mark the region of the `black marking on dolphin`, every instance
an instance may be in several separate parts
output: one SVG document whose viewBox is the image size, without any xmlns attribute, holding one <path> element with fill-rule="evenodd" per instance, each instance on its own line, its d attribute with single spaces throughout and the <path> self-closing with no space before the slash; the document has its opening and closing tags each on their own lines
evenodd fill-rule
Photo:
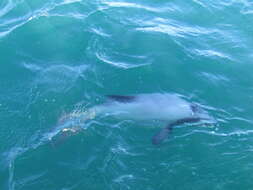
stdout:
<svg viewBox="0 0 253 190">
<path fill-rule="evenodd" d="M 134 102 L 136 98 L 136 96 L 132 96 L 118 95 L 107 95 L 106 97 L 110 99 L 118 102 L 127 103 Z"/>
</svg>

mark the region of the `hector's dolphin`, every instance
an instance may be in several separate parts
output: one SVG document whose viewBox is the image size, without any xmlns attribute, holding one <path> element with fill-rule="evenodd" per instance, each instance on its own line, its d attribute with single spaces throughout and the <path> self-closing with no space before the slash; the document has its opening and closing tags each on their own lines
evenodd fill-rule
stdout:
<svg viewBox="0 0 253 190">
<path fill-rule="evenodd" d="M 163 121 L 167 123 L 166 127 L 162 128 L 158 133 L 153 136 L 152 141 L 153 144 L 159 144 L 168 137 L 171 131 L 174 126 L 186 123 L 198 122 L 201 120 L 205 120 L 210 118 L 205 111 L 201 109 L 198 105 L 194 104 L 188 102 L 178 95 L 174 94 L 162 93 L 155 93 L 151 94 L 142 94 L 130 96 L 116 95 L 107 95 L 107 101 L 104 103 L 93 107 L 84 112 L 80 112 L 77 114 L 70 116 L 73 118 L 79 118 L 79 121 L 84 122 L 97 116 L 105 116 L 109 115 L 119 119 L 146 121 L 156 120 L 157 121 Z"/>
</svg>

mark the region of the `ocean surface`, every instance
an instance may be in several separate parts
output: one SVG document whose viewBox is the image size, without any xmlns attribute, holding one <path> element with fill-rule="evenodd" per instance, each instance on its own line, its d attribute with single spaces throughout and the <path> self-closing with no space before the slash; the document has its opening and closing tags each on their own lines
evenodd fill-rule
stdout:
<svg viewBox="0 0 253 190">
<path fill-rule="evenodd" d="M 0 0 L 0 190 L 185 190 L 253 190 L 253 2 L 249 0 L 163 0 L 158 1 L 142 0 L 137 1 L 129 0 L 122 1 L 104 0 Z M 59 134 L 59 128 L 68 121 L 68 114 L 81 112 L 95 105 L 103 103 L 105 95 L 112 94 L 128 95 L 144 93 L 176 93 L 188 101 L 202 105 L 215 122 L 209 125 L 199 124 L 182 125 L 175 128 L 167 140 L 160 145 L 154 146 L 151 142 L 151 138 L 162 126 L 149 126 L 145 123 L 128 120 L 98 117 L 83 123 L 81 129 L 71 135 Z"/>
</svg>

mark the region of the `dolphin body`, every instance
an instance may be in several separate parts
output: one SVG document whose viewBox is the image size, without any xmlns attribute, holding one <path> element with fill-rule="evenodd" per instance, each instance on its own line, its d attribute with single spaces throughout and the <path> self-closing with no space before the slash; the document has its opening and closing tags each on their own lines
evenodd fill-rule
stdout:
<svg viewBox="0 0 253 190">
<path fill-rule="evenodd" d="M 167 125 L 155 134 L 152 139 L 152 143 L 156 145 L 159 144 L 168 137 L 172 130 L 174 126 L 183 124 L 188 123 L 198 122 L 202 120 L 209 120 L 211 119 L 206 112 L 197 105 L 186 101 L 180 96 L 176 94 L 162 93 L 155 93 L 151 94 L 142 94 L 130 96 L 118 95 L 107 95 L 105 103 L 100 104 L 90 108 L 84 112 L 79 110 L 65 116 L 60 119 L 61 127 L 57 130 L 62 134 L 60 139 L 63 139 L 67 137 L 77 133 L 81 131 L 82 127 L 80 126 L 84 125 L 87 120 L 91 120 L 98 116 L 111 116 L 118 119 L 129 120 L 134 120 L 143 122 L 148 121 L 164 121 Z"/>
<path fill-rule="evenodd" d="M 107 116 L 112 116 L 118 119 L 130 120 L 147 121 L 155 120 L 158 121 L 163 121 L 167 123 L 166 127 L 162 128 L 158 133 L 153 136 L 152 141 L 153 144 L 159 144 L 168 137 L 173 127 L 180 124 L 198 122 L 202 120 L 210 119 L 206 112 L 197 105 L 188 102 L 182 98 L 178 95 L 165 93 L 164 94 L 158 93 L 151 94 L 142 94 L 130 96 L 116 95 L 107 95 L 107 101 L 104 103 L 93 107 L 89 109 L 86 113 L 81 113 L 83 120 L 92 119 L 96 116 L 100 115 Z"/>
</svg>

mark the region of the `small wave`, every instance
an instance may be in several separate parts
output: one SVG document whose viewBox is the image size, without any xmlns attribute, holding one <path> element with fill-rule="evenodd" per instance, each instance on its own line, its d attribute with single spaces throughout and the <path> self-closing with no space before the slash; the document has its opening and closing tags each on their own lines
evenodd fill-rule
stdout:
<svg viewBox="0 0 253 190">
<path fill-rule="evenodd" d="M 157 9 L 150 7 L 144 6 L 136 3 L 122 2 L 112 2 L 108 1 L 103 3 L 105 3 L 105 4 L 111 7 L 121 7 L 136 8 L 145 9 L 145 10 L 157 12 Z"/>
<path fill-rule="evenodd" d="M 214 8 L 220 10 L 218 9 L 223 9 L 227 7 L 235 6 L 239 5 L 242 8 L 248 7 L 252 7 L 252 3 L 253 4 L 250 0 L 246 0 L 230 1 L 223 0 L 221 1 L 209 1 L 208 5 Z"/>
<path fill-rule="evenodd" d="M 253 9 L 246 8 L 242 10 L 241 13 L 247 15 L 252 15 L 253 13 Z"/>
<path fill-rule="evenodd" d="M 67 4 L 78 3 L 83 1 L 81 0 L 63 0 L 63 2 L 59 4 L 61 4 L 62 5 Z"/>
<path fill-rule="evenodd" d="M 151 63 L 147 63 L 139 64 L 141 63 L 135 64 L 131 64 L 123 62 L 120 62 L 112 60 L 109 56 L 105 55 L 106 54 L 96 52 L 96 54 L 95 54 L 98 59 L 103 62 L 108 64 L 119 68 L 128 69 L 140 67 L 146 66 L 150 64 Z"/>
<path fill-rule="evenodd" d="M 121 145 L 118 144 L 116 147 L 112 147 L 111 150 L 113 153 L 121 154 L 125 155 L 134 156 L 138 156 L 142 154 L 137 153 L 133 153 L 128 150 Z"/>
<path fill-rule="evenodd" d="M 73 13 L 69 12 L 71 13 L 47 13 L 43 15 L 39 15 L 41 16 L 52 17 L 60 17 L 71 18 L 75 19 L 82 20 L 88 17 L 88 16 L 83 14 L 77 13 Z"/>
<path fill-rule="evenodd" d="M 242 5 L 242 10 L 239 12 L 242 14 L 249 15 L 253 14 L 253 2 L 248 0 L 244 0 L 243 2 L 242 0 L 243 7 Z"/>
<path fill-rule="evenodd" d="M 233 120 L 237 121 L 244 122 L 251 125 L 253 124 L 253 121 L 245 118 L 237 117 L 227 117 L 226 119 L 230 121 Z"/>
<path fill-rule="evenodd" d="M 135 3 L 126 2 L 122 2 L 106 1 L 107 2 L 102 2 L 106 5 L 110 7 L 117 7 L 128 8 L 141 9 L 152 12 L 159 12 L 157 13 L 163 12 L 174 11 L 176 10 L 172 7 L 165 6 L 165 8 L 163 7 L 159 7 L 157 8 L 143 5 Z"/>
<path fill-rule="evenodd" d="M 177 22 L 173 20 L 166 19 L 160 18 L 155 18 L 155 19 L 148 21 L 146 21 L 142 22 L 143 27 L 137 27 L 136 29 L 137 31 L 150 32 L 157 32 L 167 34 L 171 36 L 180 37 L 186 37 L 185 35 L 195 36 L 204 35 L 215 33 L 217 32 L 217 30 L 209 28 L 205 28 L 197 26 L 191 27 L 192 26 L 188 26 L 182 23 Z"/>
<path fill-rule="evenodd" d="M 91 32 L 103 37 L 111 37 L 111 35 L 106 33 L 100 28 L 91 28 L 90 31 Z"/>
<path fill-rule="evenodd" d="M 22 63 L 23 67 L 33 72 L 39 72 L 44 69 L 40 66 L 35 64 L 23 63 L 23 65 Z"/>
<path fill-rule="evenodd" d="M 49 3 L 47 3 L 47 4 L 39 9 L 32 12 L 30 11 L 26 13 L 22 16 L 21 15 L 18 17 L 14 18 L 10 18 L 7 20 L 3 20 L 3 21 L 0 25 L 1 27 L 2 25 L 2 30 L 0 30 L 0 38 L 4 37 L 9 34 L 16 30 L 17 29 L 21 27 L 34 19 L 39 17 L 45 15 L 45 13 L 54 8 L 53 4 Z M 25 1 L 21 1 L 18 3 L 26 3 Z M 16 6 L 12 7 L 15 8 L 15 7 Z"/>
<path fill-rule="evenodd" d="M 201 0 L 193 0 L 193 2 L 205 8 L 209 8 L 208 7 L 205 3 L 200 1 Z"/>
<path fill-rule="evenodd" d="M 113 180 L 114 182 L 119 183 L 126 183 L 126 181 L 131 180 L 135 179 L 133 178 L 135 177 L 131 174 L 124 174 L 126 175 L 122 175 Z"/>
<path fill-rule="evenodd" d="M 201 71 L 200 76 L 206 78 L 213 83 L 217 85 L 220 85 L 221 82 L 225 82 L 226 83 L 230 81 L 228 78 L 223 75 L 219 74 L 208 73 L 206 72 L 202 72 Z"/>
<path fill-rule="evenodd" d="M 15 25 L 10 27 L 6 27 L 7 29 L 3 31 L 0 31 L 0 38 L 2 38 L 6 36 L 18 28 L 29 22 L 31 19 L 32 18 L 29 18 L 24 21 L 19 22 L 21 23 L 15 24 Z"/>
<path fill-rule="evenodd" d="M 58 3 L 54 3 L 50 2 L 46 3 L 41 7 L 33 11 L 30 11 L 26 13 L 22 16 L 20 15 L 19 17 L 6 19 L 1 22 L 3 23 L 0 23 L 1 28 L 0 31 L 0 38 L 2 38 L 8 35 L 17 29 L 23 26 L 33 20 L 42 17 L 49 17 L 56 16 L 61 17 L 61 16 L 73 18 L 78 19 L 83 19 L 87 17 L 95 11 L 93 11 L 90 13 L 85 14 L 73 12 L 61 14 L 59 13 L 53 13 L 53 12 L 57 7 L 72 3 L 81 2 L 80 0 L 65 0 L 65 1 Z M 15 8 L 17 4 L 13 5 L 12 1 L 9 2 L 10 5 L 5 5 L 9 8 L 5 11 L 7 13 L 6 11 L 9 10 L 9 11 Z M 26 3 L 25 1 L 21 1 L 18 3 Z M 2 13 L 0 13 L 0 17 Z"/>
<path fill-rule="evenodd" d="M 183 135 L 176 136 L 175 138 L 182 138 L 196 134 L 200 133 L 201 134 L 206 134 L 214 136 L 228 137 L 231 136 L 238 136 L 249 135 L 253 133 L 253 130 L 244 130 L 246 131 L 239 130 L 234 132 L 226 133 L 220 133 L 215 130 L 210 131 L 204 130 L 194 130 L 190 132 Z"/>
<path fill-rule="evenodd" d="M 0 12 L 0 17 L 1 17 L 7 14 L 12 10 L 19 4 L 23 2 L 25 0 L 13 0 L 15 1 L 11 0 L 8 0 L 6 4 L 5 3 L 4 7 L 0 7 L 1 11 Z"/>
<path fill-rule="evenodd" d="M 228 55 L 227 55 L 224 53 L 218 51 L 212 50 L 204 50 L 196 49 L 191 51 L 195 52 L 194 53 L 200 56 L 211 57 L 215 58 L 216 57 L 220 58 L 224 58 L 232 61 L 233 59 Z"/>
</svg>

